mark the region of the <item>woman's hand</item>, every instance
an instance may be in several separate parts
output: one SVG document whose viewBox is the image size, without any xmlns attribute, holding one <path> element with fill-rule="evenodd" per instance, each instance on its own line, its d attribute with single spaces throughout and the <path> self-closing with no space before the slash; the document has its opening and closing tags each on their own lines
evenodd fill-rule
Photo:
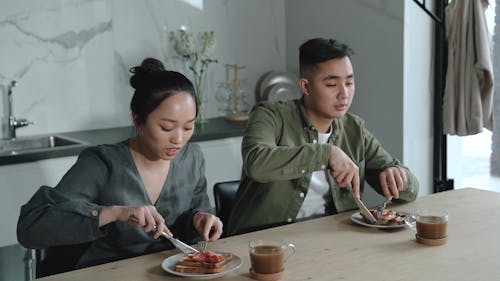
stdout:
<svg viewBox="0 0 500 281">
<path fill-rule="evenodd" d="M 111 206 L 103 208 L 100 217 L 99 226 L 102 226 L 111 222 L 117 221 L 121 221 L 137 227 L 141 228 L 146 232 L 154 231 L 154 238 L 156 239 L 160 236 L 162 231 L 166 232 L 167 234 L 171 234 L 170 230 L 166 226 L 163 217 L 159 214 L 154 206 L 150 205 L 146 205 L 142 206 Z"/>
<path fill-rule="evenodd" d="M 386 199 L 399 198 L 399 192 L 402 191 L 407 182 L 406 173 L 405 169 L 398 167 L 389 167 L 384 170 L 379 174 L 379 178 L 382 191 Z"/>
<path fill-rule="evenodd" d="M 203 212 L 198 212 L 193 215 L 193 223 L 195 228 L 198 232 L 204 241 L 215 241 L 221 236 L 223 224 L 221 220 L 216 216 L 212 214 Z"/>
</svg>

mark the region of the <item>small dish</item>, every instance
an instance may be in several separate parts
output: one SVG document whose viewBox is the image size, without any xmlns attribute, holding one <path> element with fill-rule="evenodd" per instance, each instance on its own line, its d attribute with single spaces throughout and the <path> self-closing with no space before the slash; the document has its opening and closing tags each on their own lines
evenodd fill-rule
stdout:
<svg viewBox="0 0 500 281">
<path fill-rule="evenodd" d="M 268 274 L 264 274 L 255 272 L 251 267 L 250 269 L 250 274 L 252 278 L 261 281 L 276 281 L 282 279 L 284 275 L 284 270 L 280 272 L 276 273 Z"/>
<path fill-rule="evenodd" d="M 443 238 L 435 239 L 430 239 L 422 237 L 417 234 L 415 234 L 416 240 L 419 243 L 432 246 L 438 246 L 446 244 L 447 240 L 447 236 Z"/>
</svg>

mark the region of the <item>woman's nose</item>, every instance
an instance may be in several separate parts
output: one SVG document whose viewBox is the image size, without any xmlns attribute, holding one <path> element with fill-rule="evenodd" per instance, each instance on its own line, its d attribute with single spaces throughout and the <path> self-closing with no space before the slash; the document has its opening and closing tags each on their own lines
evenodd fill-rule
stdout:
<svg viewBox="0 0 500 281">
<path fill-rule="evenodd" d="M 175 144 L 179 144 L 182 143 L 182 132 L 179 130 L 174 130 L 174 132 L 172 136 L 171 137 L 171 142 Z"/>
</svg>

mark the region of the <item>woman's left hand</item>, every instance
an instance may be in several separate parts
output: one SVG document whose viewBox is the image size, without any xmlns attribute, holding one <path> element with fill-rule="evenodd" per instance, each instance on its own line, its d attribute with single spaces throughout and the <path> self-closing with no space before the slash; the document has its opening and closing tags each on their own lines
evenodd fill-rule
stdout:
<svg viewBox="0 0 500 281">
<path fill-rule="evenodd" d="M 196 212 L 193 217 L 193 223 L 195 228 L 199 233 L 201 237 L 204 241 L 214 241 L 221 237 L 223 224 L 221 220 L 216 216 L 212 214 L 203 212 Z"/>
</svg>

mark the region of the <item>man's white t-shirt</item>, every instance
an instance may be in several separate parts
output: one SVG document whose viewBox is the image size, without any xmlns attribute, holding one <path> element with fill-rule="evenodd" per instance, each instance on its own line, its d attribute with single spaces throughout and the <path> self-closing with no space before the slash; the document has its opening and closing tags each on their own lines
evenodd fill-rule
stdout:
<svg viewBox="0 0 500 281">
<path fill-rule="evenodd" d="M 301 207 L 296 218 L 298 219 L 305 218 L 312 216 L 321 215 L 325 213 L 325 207 L 327 203 L 326 197 L 330 195 L 330 188 L 326 178 L 326 173 L 325 169 L 320 171 L 313 171 L 308 191 Z M 318 133 L 318 143 L 327 143 L 333 129 L 330 129 L 329 133 L 324 134 L 322 133 Z"/>
</svg>

